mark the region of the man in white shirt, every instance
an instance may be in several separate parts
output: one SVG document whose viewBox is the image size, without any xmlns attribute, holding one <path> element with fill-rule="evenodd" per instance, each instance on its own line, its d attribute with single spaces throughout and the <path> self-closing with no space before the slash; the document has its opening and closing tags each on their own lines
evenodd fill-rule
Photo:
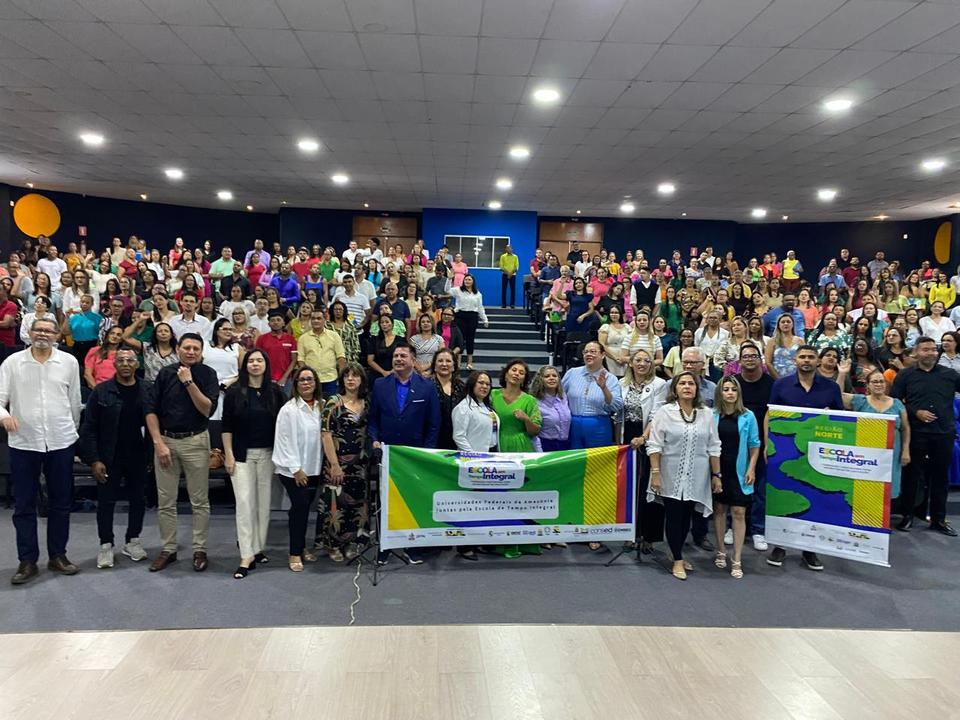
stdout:
<svg viewBox="0 0 960 720">
<path fill-rule="evenodd" d="M 10 356 L 0 366 L 0 423 L 7 433 L 10 458 L 10 481 L 15 501 L 13 519 L 16 532 L 19 566 L 11 581 L 15 586 L 25 584 L 38 575 L 39 546 L 37 534 L 37 492 L 41 470 L 45 476 L 48 495 L 47 544 L 50 570 L 63 575 L 74 575 L 80 570 L 66 558 L 71 506 L 73 502 L 73 461 L 81 410 L 80 374 L 77 360 L 71 355 L 54 347 L 60 335 L 59 327 L 52 318 L 34 319 L 30 331 L 31 347 Z"/>
<path fill-rule="evenodd" d="M 199 304 L 198 296 L 191 292 L 185 292 L 182 296 L 180 304 L 182 312 L 168 320 L 175 337 L 179 338 L 188 333 L 196 333 L 202 336 L 204 340 L 208 344 L 212 342 L 212 334 L 213 324 L 206 318 L 195 314 Z"/>
<path fill-rule="evenodd" d="M 341 300 L 347 308 L 348 314 L 356 327 L 364 327 L 371 311 L 369 298 L 364 294 L 357 291 L 354 276 L 350 274 L 344 274 L 341 281 L 343 286 L 334 294 L 333 301 Z"/>
<path fill-rule="evenodd" d="M 385 268 L 385 262 L 383 254 L 380 248 L 380 239 L 376 237 L 373 237 L 367 240 L 366 251 L 364 254 L 364 259 L 374 259 L 377 263 L 381 271 Z"/>
<path fill-rule="evenodd" d="M 250 317 L 250 326 L 258 331 L 262 335 L 269 333 L 271 330 L 269 324 L 269 303 L 265 298 L 261 298 L 255 301 L 255 315 Z"/>
<path fill-rule="evenodd" d="M 351 240 L 347 249 L 343 253 L 341 258 L 349 262 L 352 267 L 359 255 L 362 259 L 363 253 L 358 248 L 356 240 Z"/>
<path fill-rule="evenodd" d="M 56 246 L 50 245 L 47 251 L 47 256 L 38 260 L 37 267 L 37 271 L 46 273 L 49 276 L 51 284 L 51 289 L 59 290 L 61 275 L 68 270 L 65 261 L 58 257 L 58 252 Z"/>
</svg>

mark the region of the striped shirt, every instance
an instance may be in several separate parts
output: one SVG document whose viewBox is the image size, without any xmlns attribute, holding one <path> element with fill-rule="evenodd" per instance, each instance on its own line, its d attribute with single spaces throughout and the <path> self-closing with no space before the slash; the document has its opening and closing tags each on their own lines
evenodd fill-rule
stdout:
<svg viewBox="0 0 960 720">
<path fill-rule="evenodd" d="M 562 378 L 562 385 L 572 416 L 603 416 L 614 415 L 622 409 L 623 405 L 621 390 L 618 380 L 613 374 L 602 369 L 590 374 L 586 367 L 576 367 L 567 371 Z M 607 372 L 606 386 L 612 396 L 610 403 L 605 402 L 603 392 L 595 380 L 602 372 Z"/>
</svg>

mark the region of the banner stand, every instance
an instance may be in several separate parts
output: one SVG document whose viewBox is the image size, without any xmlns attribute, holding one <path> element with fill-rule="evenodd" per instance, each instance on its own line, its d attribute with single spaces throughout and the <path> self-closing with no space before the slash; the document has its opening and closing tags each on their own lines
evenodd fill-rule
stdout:
<svg viewBox="0 0 960 720">
<path fill-rule="evenodd" d="M 635 551 L 634 563 L 652 566 L 659 566 L 668 572 L 669 570 L 666 565 L 656 558 L 656 552 L 652 550 L 650 559 L 652 563 L 646 563 L 643 559 L 643 555 L 641 551 L 642 545 L 642 540 L 636 544 L 634 551 L 625 547 L 615 554 L 611 559 L 604 563 L 604 567 L 610 567 L 622 556 Z M 639 489 L 640 485 L 639 482 L 634 486 L 638 488 L 636 500 L 635 516 L 636 530 L 636 537 L 643 538 L 642 515 L 640 511 L 640 496 Z M 640 465 L 637 459 L 638 451 L 634 450 L 634 466 L 639 473 Z"/>
</svg>

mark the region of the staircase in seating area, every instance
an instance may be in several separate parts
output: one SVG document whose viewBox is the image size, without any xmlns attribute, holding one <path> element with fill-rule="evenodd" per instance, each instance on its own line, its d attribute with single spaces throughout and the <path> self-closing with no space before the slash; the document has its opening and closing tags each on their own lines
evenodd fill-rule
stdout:
<svg viewBox="0 0 960 720">
<path fill-rule="evenodd" d="M 523 359 L 530 368 L 531 377 L 542 365 L 550 364 L 548 350 L 542 334 L 531 320 L 529 314 L 521 308 L 513 309 L 504 309 L 486 306 L 485 310 L 490 324 L 490 328 L 484 328 L 482 324 L 478 327 L 475 344 L 474 369 L 487 371 L 491 376 L 493 388 L 499 387 L 498 374 L 507 361 L 516 358 Z"/>
</svg>

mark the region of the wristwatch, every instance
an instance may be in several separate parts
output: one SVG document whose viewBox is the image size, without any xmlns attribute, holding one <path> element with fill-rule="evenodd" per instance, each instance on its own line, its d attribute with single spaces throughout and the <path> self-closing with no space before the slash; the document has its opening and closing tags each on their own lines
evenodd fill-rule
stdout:
<svg viewBox="0 0 960 720">
<path fill-rule="evenodd" d="M 713 473 L 712 472 L 711 477 L 721 478 L 722 480 L 722 476 L 721 473 L 717 472 L 718 473 Z"/>
<path fill-rule="evenodd" d="M 189 387 L 189 386 L 194 384 L 194 381 L 191 379 L 182 383 L 184 387 Z"/>
</svg>

